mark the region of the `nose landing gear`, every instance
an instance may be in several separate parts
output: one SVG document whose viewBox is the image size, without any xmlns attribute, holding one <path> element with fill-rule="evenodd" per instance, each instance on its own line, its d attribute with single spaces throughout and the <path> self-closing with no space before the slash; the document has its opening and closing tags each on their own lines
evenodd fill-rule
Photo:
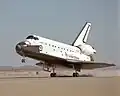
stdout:
<svg viewBox="0 0 120 96">
<path fill-rule="evenodd" d="M 27 62 L 26 61 L 24 57 L 21 61 L 23 63 Z"/>
<path fill-rule="evenodd" d="M 21 60 L 22 63 L 26 63 L 25 55 L 23 55 L 23 58 Z"/>
</svg>

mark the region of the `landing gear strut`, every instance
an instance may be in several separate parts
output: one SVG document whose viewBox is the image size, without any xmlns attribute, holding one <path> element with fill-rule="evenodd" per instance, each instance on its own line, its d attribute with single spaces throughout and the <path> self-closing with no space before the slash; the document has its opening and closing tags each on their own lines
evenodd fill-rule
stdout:
<svg viewBox="0 0 120 96">
<path fill-rule="evenodd" d="M 52 66 L 53 73 L 50 74 L 50 77 L 56 77 L 55 68 L 56 67 L 54 63 Z"/>
<path fill-rule="evenodd" d="M 23 52 L 23 57 L 21 61 L 23 63 L 25 63 L 26 62 L 24 53 Z"/>
<path fill-rule="evenodd" d="M 81 71 L 81 66 L 79 65 L 80 66 L 74 65 L 73 66 L 73 67 L 75 71 L 73 74 L 73 77 L 79 77 L 79 73 L 77 71 L 81 72 L 79 71 Z"/>
<path fill-rule="evenodd" d="M 49 64 L 45 62 L 43 64 L 43 69 L 44 71 L 51 72 L 50 68 L 50 64 Z"/>
<path fill-rule="evenodd" d="M 56 68 L 55 64 L 50 64 L 46 62 L 44 62 L 43 66 L 43 70 L 49 72 L 51 72 L 50 67 L 52 67 L 52 73 L 50 73 L 50 77 L 56 77 L 55 68 Z"/>
</svg>

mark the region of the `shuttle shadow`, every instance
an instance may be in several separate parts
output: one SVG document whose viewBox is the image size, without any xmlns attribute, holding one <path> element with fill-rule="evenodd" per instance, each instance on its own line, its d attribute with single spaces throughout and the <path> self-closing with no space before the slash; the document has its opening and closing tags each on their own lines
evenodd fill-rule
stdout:
<svg viewBox="0 0 120 96">
<path fill-rule="evenodd" d="M 34 78 L 32 79 L 39 78 L 52 78 L 63 77 L 61 78 L 66 77 L 70 77 L 77 78 L 69 75 L 58 75 L 55 77 L 45 76 L 39 77 L 41 76 L 31 77 L 33 76 L 29 77 L 21 77 L 23 76 L 19 77 L 0 77 L 0 79 L 23 79 L 32 78 L 30 79 Z M 78 77 L 95 77 L 92 75 L 87 75 L 83 74 L 85 75 L 81 75 Z"/>
<path fill-rule="evenodd" d="M 95 77 L 93 75 L 89 75 L 84 74 L 82 75 L 77 76 L 79 77 Z M 55 77 L 72 77 L 74 76 L 66 75 L 60 75 L 62 76 L 59 75 Z"/>
</svg>

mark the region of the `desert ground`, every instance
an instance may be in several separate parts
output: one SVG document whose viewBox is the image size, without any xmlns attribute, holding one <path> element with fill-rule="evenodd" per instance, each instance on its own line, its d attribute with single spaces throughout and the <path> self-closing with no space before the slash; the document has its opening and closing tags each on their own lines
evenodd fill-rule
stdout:
<svg viewBox="0 0 120 96">
<path fill-rule="evenodd" d="M 80 77 L 76 78 L 70 77 L 62 78 L 58 77 L 60 78 L 14 78 L 0 79 L 0 96 L 120 96 L 120 77 L 106 77 L 108 78 L 102 77 L 97 77 L 99 78 L 93 77 Z"/>
<path fill-rule="evenodd" d="M 82 71 L 82 74 L 86 74 L 89 73 L 94 75 L 94 77 L 60 77 L 60 75 L 57 77 L 53 78 L 49 77 L 49 73 L 43 71 L 39 71 L 39 75 L 38 73 L 37 75 L 35 70 L 3 70 L 1 71 L 0 72 L 0 96 L 120 96 L 120 82 L 119 71 L 111 70 L 105 70 L 99 71 L 101 70 L 89 71 Z M 63 70 L 61 74 L 60 71 L 58 73 L 63 75 L 63 74 L 71 76 L 71 70 L 70 72 L 64 71 Z"/>
</svg>

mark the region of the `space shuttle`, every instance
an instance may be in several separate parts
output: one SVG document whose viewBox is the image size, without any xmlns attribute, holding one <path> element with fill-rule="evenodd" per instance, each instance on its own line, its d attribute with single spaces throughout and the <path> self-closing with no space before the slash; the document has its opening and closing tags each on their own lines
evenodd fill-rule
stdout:
<svg viewBox="0 0 120 96">
<path fill-rule="evenodd" d="M 46 71 L 50 72 L 50 76 L 52 77 L 56 77 L 56 65 L 58 65 L 65 66 L 65 67 L 74 69 L 75 73 L 74 71 L 72 75 L 73 77 L 77 77 L 79 76 L 79 72 L 81 72 L 81 69 L 90 69 L 101 68 L 113 66 L 117 66 L 115 64 L 111 64 L 103 62 L 96 62 L 93 57 L 94 54 L 96 54 L 96 51 L 94 47 L 88 44 L 87 45 L 87 41 L 91 27 L 91 23 L 90 22 L 86 22 L 85 24 L 75 39 L 72 44 L 67 44 L 50 39 L 39 36 L 32 34 L 31 34 L 25 38 L 26 39 L 22 41 L 17 44 L 16 45 L 15 49 L 18 55 L 22 56 L 22 63 L 25 63 L 26 57 L 34 59 L 39 61 L 39 62 L 35 64 L 39 66 L 43 65 L 42 66 L 44 71 Z M 52 70 L 49 69 L 51 68 Z"/>
</svg>

